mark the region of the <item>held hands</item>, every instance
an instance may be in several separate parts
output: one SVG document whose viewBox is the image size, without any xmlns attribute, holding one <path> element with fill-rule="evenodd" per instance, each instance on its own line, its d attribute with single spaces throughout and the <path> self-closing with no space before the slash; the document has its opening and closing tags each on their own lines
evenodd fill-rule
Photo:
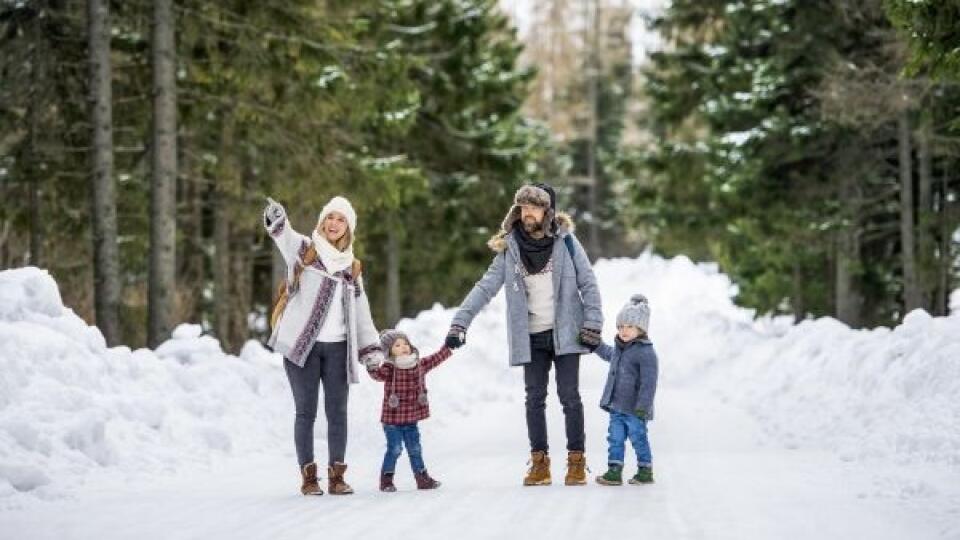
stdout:
<svg viewBox="0 0 960 540">
<path fill-rule="evenodd" d="M 363 362 L 365 366 L 368 371 L 372 371 L 378 369 L 380 366 L 380 362 L 376 357 L 371 355 L 372 356 L 367 357 Z"/>
<path fill-rule="evenodd" d="M 445 340 L 445 344 L 449 349 L 454 350 L 464 345 L 465 343 L 466 333 L 465 329 L 454 324 L 450 329 Z"/>
<path fill-rule="evenodd" d="M 584 327 L 580 329 L 579 338 L 579 342 L 591 351 L 593 351 L 598 348 L 601 342 L 601 334 L 599 330 Z"/>
<path fill-rule="evenodd" d="M 268 196 L 267 201 L 268 203 L 264 210 L 264 224 L 268 227 L 285 216 L 285 211 L 284 207 Z"/>
</svg>

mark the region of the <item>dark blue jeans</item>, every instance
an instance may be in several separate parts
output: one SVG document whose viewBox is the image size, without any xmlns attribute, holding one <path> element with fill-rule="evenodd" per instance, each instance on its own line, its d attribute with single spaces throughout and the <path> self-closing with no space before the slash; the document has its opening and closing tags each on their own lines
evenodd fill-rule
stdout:
<svg viewBox="0 0 960 540">
<path fill-rule="evenodd" d="M 412 469 L 415 474 L 425 471 L 426 467 L 423 460 L 419 429 L 417 423 L 399 425 L 383 424 L 387 445 L 381 470 L 381 474 L 394 474 L 396 463 L 402 453 L 404 445 L 406 447 Z"/>
<path fill-rule="evenodd" d="M 548 331 L 530 335 L 531 362 L 524 366 L 526 420 L 531 451 L 549 451 L 545 410 L 550 370 L 552 366 L 556 367 L 556 379 L 557 393 L 564 413 L 567 444 L 567 451 L 585 451 L 584 411 L 579 391 L 579 368 L 580 358 L 577 354 L 555 355 L 553 331 Z"/>
</svg>

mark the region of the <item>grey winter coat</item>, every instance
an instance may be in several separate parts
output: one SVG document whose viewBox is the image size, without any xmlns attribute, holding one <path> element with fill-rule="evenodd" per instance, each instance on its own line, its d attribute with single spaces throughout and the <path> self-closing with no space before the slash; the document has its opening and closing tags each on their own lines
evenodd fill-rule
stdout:
<svg viewBox="0 0 960 540">
<path fill-rule="evenodd" d="M 600 295 L 590 261 L 580 243 L 572 233 L 573 223 L 567 214 L 559 213 L 556 218 L 559 224 L 553 248 L 553 282 L 555 323 L 553 331 L 555 355 L 585 354 L 590 351 L 579 343 L 579 331 L 584 327 L 600 331 L 603 324 Z M 465 298 L 453 320 L 452 324 L 466 329 L 482 308 L 506 285 L 509 359 L 512 366 L 524 365 L 531 361 L 527 297 L 518 245 L 510 231 L 501 231 L 487 243 L 497 254 L 484 275 Z M 570 235 L 573 250 L 567 248 L 565 238 Z"/>
<path fill-rule="evenodd" d="M 637 339 L 625 344 L 618 341 L 613 347 L 601 342 L 595 353 L 610 364 L 608 376 L 600 403 L 601 408 L 609 412 L 618 412 L 626 414 L 633 414 L 641 408 L 646 412 L 645 420 L 654 420 L 654 403 L 658 374 L 658 359 L 652 343 L 645 339 Z"/>
</svg>

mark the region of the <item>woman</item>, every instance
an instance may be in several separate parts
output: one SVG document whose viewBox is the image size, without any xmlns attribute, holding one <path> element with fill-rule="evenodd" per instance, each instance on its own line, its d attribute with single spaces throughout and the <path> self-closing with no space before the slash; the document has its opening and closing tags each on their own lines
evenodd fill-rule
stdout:
<svg viewBox="0 0 960 540">
<path fill-rule="evenodd" d="M 268 343 L 285 358 L 284 365 L 295 402 L 295 445 L 302 478 L 301 492 L 305 495 L 321 495 L 313 449 L 313 429 L 318 407 L 319 385 L 323 386 L 324 406 L 328 427 L 328 491 L 332 494 L 349 494 L 354 491 L 344 480 L 347 431 L 347 403 L 349 384 L 359 382 L 356 362 L 378 366 L 383 357 L 378 333 L 374 325 L 360 275 L 360 264 L 353 258 L 352 244 L 356 229 L 356 214 L 351 204 L 344 197 L 333 197 L 323 209 L 311 237 L 302 236 L 291 228 L 284 207 L 269 198 L 264 214 L 264 225 L 283 256 L 287 269 L 285 302 Z"/>
</svg>

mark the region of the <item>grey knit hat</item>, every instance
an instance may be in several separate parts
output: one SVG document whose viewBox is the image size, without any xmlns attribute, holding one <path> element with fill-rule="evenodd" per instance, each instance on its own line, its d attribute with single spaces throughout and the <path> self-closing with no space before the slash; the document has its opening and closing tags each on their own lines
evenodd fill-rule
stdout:
<svg viewBox="0 0 960 540">
<path fill-rule="evenodd" d="M 636 294 L 631 297 L 629 301 L 621 310 L 617 316 L 616 322 L 618 326 L 624 325 L 635 326 L 648 333 L 650 314 L 650 308 L 647 298 L 641 294 Z"/>
<path fill-rule="evenodd" d="M 397 329 L 388 329 L 381 332 L 380 337 L 380 341 L 383 348 L 385 356 L 389 357 L 393 344 L 399 339 L 404 339 L 410 346 L 412 352 L 417 353 L 417 349 L 414 347 L 407 334 Z"/>
</svg>

